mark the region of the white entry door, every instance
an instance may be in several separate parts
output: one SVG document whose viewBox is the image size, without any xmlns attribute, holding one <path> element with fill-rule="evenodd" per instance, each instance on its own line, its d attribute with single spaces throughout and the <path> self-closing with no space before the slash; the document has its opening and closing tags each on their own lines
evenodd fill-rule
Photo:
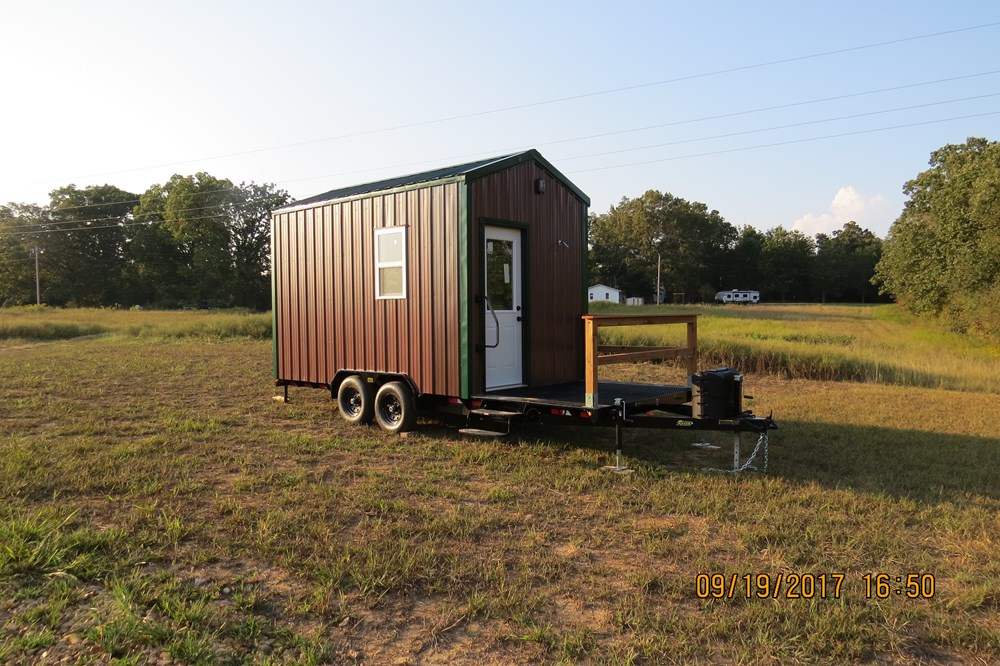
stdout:
<svg viewBox="0 0 1000 666">
<path fill-rule="evenodd" d="M 486 226 L 484 237 L 485 297 L 486 390 L 523 386 L 522 353 L 522 305 L 521 230 L 504 227 Z"/>
</svg>

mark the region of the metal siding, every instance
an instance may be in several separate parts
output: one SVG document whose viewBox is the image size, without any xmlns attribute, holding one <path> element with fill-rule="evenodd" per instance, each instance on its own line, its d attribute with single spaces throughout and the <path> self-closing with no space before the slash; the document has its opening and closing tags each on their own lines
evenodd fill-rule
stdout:
<svg viewBox="0 0 1000 666">
<path fill-rule="evenodd" d="M 300 246 L 300 260 L 303 264 L 303 280 L 299 297 L 300 307 L 299 314 L 300 336 L 300 345 L 304 351 L 303 358 L 303 366 L 301 372 L 306 381 L 312 381 L 315 359 L 315 351 L 310 344 L 312 336 L 312 324 L 310 320 L 314 318 L 313 291 L 312 286 L 314 282 L 314 263 L 312 259 L 312 244 L 314 233 L 311 210 L 304 212 L 305 222 L 300 228 L 302 232 L 302 242 Z"/>
<path fill-rule="evenodd" d="M 340 205 L 331 205 L 331 235 L 333 240 L 331 248 L 332 265 L 331 278 L 333 286 L 333 317 L 331 338 L 328 342 L 331 352 L 331 370 L 336 371 L 336 360 L 346 358 L 346 294 L 345 279 L 339 276 L 345 275 L 345 259 L 348 253 L 346 248 L 342 224 L 341 209 Z"/>
<path fill-rule="evenodd" d="M 370 346 L 372 354 L 372 361 L 369 367 L 388 367 L 387 362 L 386 336 L 370 336 Z M 366 201 L 370 208 L 366 213 L 371 218 L 373 229 L 381 229 L 384 225 L 384 196 L 374 196 Z M 374 331 L 387 331 L 386 319 L 387 308 L 383 307 L 374 307 L 372 313 Z M 374 264 L 375 238 L 372 234 L 372 260 L 373 264 L 372 275 L 373 283 L 375 273 Z"/>
<path fill-rule="evenodd" d="M 293 220 L 295 215 L 287 215 L 283 221 L 284 237 L 284 245 L 283 252 L 287 268 L 284 272 L 284 296 L 285 310 L 283 314 L 284 326 L 284 333 L 283 340 L 285 361 L 284 365 L 285 371 L 291 375 L 296 374 L 295 359 L 292 352 L 295 342 L 292 317 L 294 313 L 294 303 L 293 299 L 294 291 L 295 265 L 292 253 L 293 242 L 292 231 L 294 227 Z"/>
<path fill-rule="evenodd" d="M 417 249 L 418 265 L 423 269 L 417 272 L 415 281 L 419 286 L 418 294 L 430 293 L 430 258 L 429 247 L 431 240 L 432 222 L 430 201 L 431 197 L 431 189 L 420 190 L 420 206 L 419 219 L 429 222 L 419 226 L 420 235 L 413 245 Z M 417 298 L 420 305 L 420 351 L 421 357 L 420 370 L 417 375 L 422 384 L 433 384 L 433 347 L 432 340 L 428 339 L 427 334 L 433 327 L 432 319 L 433 305 L 429 300 Z"/>
<path fill-rule="evenodd" d="M 309 209 L 275 215 L 274 231 L 276 332 L 278 380 L 328 384 L 339 369 L 408 374 L 421 392 L 456 396 L 459 390 L 458 291 L 455 281 L 458 269 L 458 183 L 447 183 L 407 192 L 377 195 L 359 200 L 328 203 Z M 386 226 L 407 226 L 407 299 L 374 299 L 374 229 Z"/>
<path fill-rule="evenodd" d="M 445 336 L 442 341 L 444 349 L 455 350 L 455 352 L 444 356 L 447 362 L 445 381 L 448 395 L 460 395 L 459 315 L 458 280 L 458 245 L 457 241 L 459 218 L 458 186 L 445 189 L 446 200 L 444 208 L 444 245 L 442 259 L 440 266 L 444 281 L 444 292 L 451 296 L 446 301 L 445 320 L 448 324 L 445 328 Z"/>
<path fill-rule="evenodd" d="M 347 262 L 345 275 L 346 281 L 345 286 L 347 333 L 347 348 L 342 365 L 346 368 L 359 369 L 363 364 L 359 358 L 359 331 L 363 323 L 363 313 L 360 302 L 363 297 L 361 281 L 362 271 L 360 251 L 360 238 L 355 229 L 355 223 L 356 217 L 353 204 L 348 203 L 341 206 L 346 219 L 345 232 L 345 243 Z"/>
<path fill-rule="evenodd" d="M 472 182 L 472 233 L 469 238 L 473 243 L 471 279 L 473 294 L 482 294 L 482 219 L 489 218 L 527 224 L 528 269 L 526 273 L 530 329 L 530 339 L 525 341 L 531 385 L 543 385 L 582 379 L 584 371 L 579 362 L 582 345 L 582 299 L 573 296 L 582 293 L 584 286 L 580 263 L 580 247 L 584 242 L 580 221 L 586 207 L 572 191 L 535 162 L 530 161 Z M 482 390 L 484 385 L 483 366 L 484 353 L 473 351 L 473 391 Z M 472 324 L 475 343 L 483 343 L 482 308 L 477 306 Z M 534 181 L 541 177 L 545 177 L 547 188 L 544 194 L 535 194 Z M 566 242 L 569 248 L 558 245 L 559 240 Z"/>
<path fill-rule="evenodd" d="M 289 369 L 293 378 L 298 381 L 302 381 L 301 367 L 300 344 L 299 340 L 300 330 L 298 317 L 299 313 L 299 306 L 298 297 L 300 293 L 300 281 L 301 277 L 298 253 L 299 223 L 300 213 L 294 213 L 289 220 L 289 246 L 288 250 L 290 264 L 289 287 L 289 324 L 290 360 Z"/>
</svg>

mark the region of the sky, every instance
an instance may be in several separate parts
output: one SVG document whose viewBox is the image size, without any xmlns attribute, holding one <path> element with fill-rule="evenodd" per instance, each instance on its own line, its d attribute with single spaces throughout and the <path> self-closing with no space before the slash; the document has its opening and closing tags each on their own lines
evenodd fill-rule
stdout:
<svg viewBox="0 0 1000 666">
<path fill-rule="evenodd" d="M 535 148 L 591 198 L 591 212 L 604 213 L 624 198 L 655 190 L 707 204 L 736 226 L 797 228 L 807 234 L 830 233 L 851 219 L 883 237 L 903 209 L 905 182 L 927 168 L 931 151 L 976 136 L 1000 140 L 1000 3 L 963 1 L 707 2 L 392 2 L 49 0 L 0 0 L 0 58 L 4 96 L 0 106 L 0 202 L 45 203 L 55 187 L 112 184 L 136 194 L 177 174 L 207 173 L 236 182 L 274 183 L 299 199 L 335 188 Z"/>
</svg>

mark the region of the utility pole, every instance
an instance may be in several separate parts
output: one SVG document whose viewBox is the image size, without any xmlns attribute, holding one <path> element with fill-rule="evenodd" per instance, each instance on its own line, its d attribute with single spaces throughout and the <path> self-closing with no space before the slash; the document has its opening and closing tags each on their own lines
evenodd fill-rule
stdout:
<svg viewBox="0 0 1000 666">
<path fill-rule="evenodd" d="M 661 304 L 661 255 L 662 254 L 658 253 L 657 272 L 657 280 L 656 297 L 656 301 L 657 305 Z"/>
<path fill-rule="evenodd" d="M 39 256 L 40 250 L 36 243 L 34 247 L 35 270 L 36 284 L 36 305 L 40 305 L 40 288 L 39 265 Z"/>
</svg>

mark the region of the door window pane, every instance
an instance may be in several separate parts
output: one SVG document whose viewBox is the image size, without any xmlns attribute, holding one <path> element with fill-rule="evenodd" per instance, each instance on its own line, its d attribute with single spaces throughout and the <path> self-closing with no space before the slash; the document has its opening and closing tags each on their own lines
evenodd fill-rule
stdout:
<svg viewBox="0 0 1000 666">
<path fill-rule="evenodd" d="M 490 239 L 487 243 L 486 263 L 487 295 L 494 310 L 514 310 L 513 296 L 514 290 L 513 241 Z"/>
</svg>

